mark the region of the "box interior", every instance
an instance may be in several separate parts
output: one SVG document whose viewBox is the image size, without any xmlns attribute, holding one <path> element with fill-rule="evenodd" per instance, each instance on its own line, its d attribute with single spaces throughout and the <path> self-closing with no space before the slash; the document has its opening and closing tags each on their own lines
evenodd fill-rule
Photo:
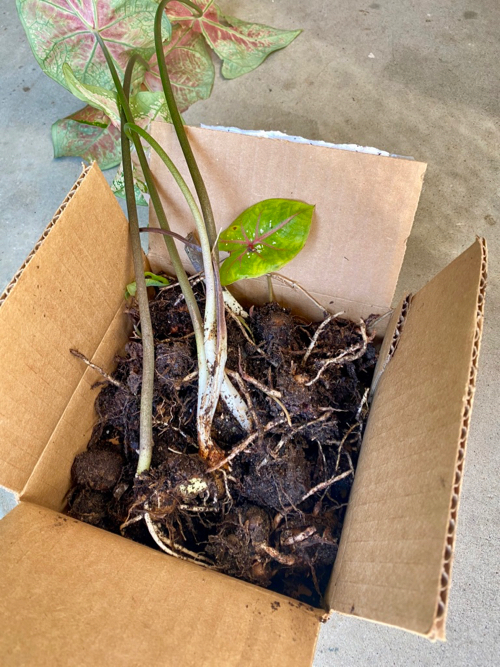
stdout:
<svg viewBox="0 0 500 667">
<path fill-rule="evenodd" d="M 196 128 L 187 128 L 189 139 L 206 184 L 214 212 L 217 227 L 224 229 L 246 208 L 264 199 L 277 197 L 301 200 L 316 206 L 309 238 L 303 250 L 280 272 L 305 287 L 329 312 L 343 311 L 348 318 L 356 320 L 374 313 L 385 314 L 390 308 L 419 198 L 426 165 L 417 161 L 366 154 L 281 140 Z M 153 152 L 151 162 L 171 230 L 185 235 L 194 228 L 190 212 L 172 177 L 158 156 Z M 155 121 L 152 133 L 178 167 L 183 177 L 194 192 L 191 179 L 171 125 Z M 323 314 L 298 292 L 275 281 L 274 287 L 278 301 L 311 319 L 322 319 Z M 240 281 L 230 288 L 243 303 L 264 303 L 267 298 L 267 282 L 263 279 Z M 149 256 L 153 269 L 172 270 L 163 239 L 158 235 L 151 235 Z M 187 270 L 193 272 L 180 243 L 179 251 Z M 158 226 L 154 210 L 150 207 L 150 225 Z"/>
<path fill-rule="evenodd" d="M 0 392 L 5 399 L 0 406 L 0 484 L 18 493 L 23 503 L 1 523 L 2 548 L 9 559 L 9 580 L 19 582 L 3 592 L 13 617 L 26 618 L 39 608 L 44 620 L 36 624 L 37 647 L 46 635 L 55 643 L 70 640 L 54 633 L 48 594 L 52 587 L 62 595 L 64 615 L 81 613 L 77 606 L 71 613 L 69 599 L 76 594 L 98 614 L 81 630 L 87 638 L 103 624 L 101 612 L 118 632 L 120 621 L 107 597 L 115 587 L 147 613 L 155 614 L 156 596 L 149 605 L 146 598 L 160 570 L 178 582 L 175 612 L 162 619 L 162 639 L 154 639 L 163 651 L 172 637 L 184 642 L 182 623 L 194 624 L 200 606 L 229 598 L 241 631 L 230 640 L 242 657 L 255 640 L 277 646 L 274 656 L 288 655 L 290 664 L 310 664 L 321 613 L 270 592 L 173 559 L 136 544 L 52 513 L 63 508 L 74 456 L 85 448 L 94 422 L 92 385 L 100 376 L 67 352 L 74 347 L 110 371 L 114 356 L 128 338 L 122 291 L 132 275 L 126 219 L 97 166 L 86 169 L 35 249 L 0 300 Z M 393 316 L 384 348 L 386 360 L 378 370 L 378 382 L 340 550 L 328 594 L 330 608 L 435 637 L 442 637 L 460 482 L 481 329 L 485 271 L 485 245 L 478 241 L 407 304 Z M 361 275 L 352 292 L 334 289 L 328 281 L 337 275 L 347 288 L 350 269 L 335 259 L 309 273 L 311 259 L 304 256 L 301 282 L 330 309 L 344 309 L 356 317 L 389 308 L 421 187 L 423 164 L 376 156 L 348 154 L 359 161 L 348 167 L 341 161 L 350 185 L 342 185 L 341 170 L 334 178 L 337 194 L 347 203 L 350 189 L 357 213 L 331 246 L 332 252 L 359 251 L 366 261 L 360 273 L 372 271 L 370 281 Z M 365 200 L 377 206 L 369 181 L 372 174 L 385 189 L 392 177 L 395 214 L 377 249 L 377 262 L 365 240 L 375 222 L 363 219 Z M 258 165 L 265 159 L 259 144 L 263 139 L 225 135 L 215 161 L 226 165 L 221 171 L 224 182 L 255 153 Z M 316 151 L 334 150 L 289 144 L 286 151 L 299 148 L 307 152 L 286 157 L 276 146 L 277 157 L 290 167 L 297 187 L 312 173 L 328 182 L 329 155 L 319 172 L 311 172 Z M 127 587 L 112 577 L 114 560 L 122 553 L 143 563 L 151 578 Z M 312 242 L 315 247 L 326 245 L 334 232 L 328 210 L 318 205 Z M 58 558 L 81 563 L 73 573 L 44 565 L 53 540 L 58 544 Z M 81 591 L 85 578 L 84 567 L 95 572 L 96 583 L 87 599 Z M 314 202 L 305 190 L 293 189 L 282 195 Z M 288 291 L 285 300 L 307 310 L 296 291 Z M 153 245 L 150 258 L 156 269 L 164 261 Z M 226 138 L 240 142 L 238 155 L 225 147 Z M 256 631 L 264 610 L 273 622 Z M 259 653 L 244 664 L 269 664 Z M 396 490 L 414 489 L 388 505 Z M 297 280 L 301 268 L 291 265 L 286 274 Z M 26 590 L 34 590 L 29 610 L 23 601 Z M 237 210 L 226 193 L 225 214 Z M 269 175 L 264 169 L 262 198 L 269 196 L 266 184 Z M 390 275 L 378 289 L 375 282 L 389 270 Z M 377 220 L 390 213 L 381 202 Z M 254 191 L 257 175 L 245 174 Z M 179 566 L 186 567 L 185 579 L 177 579 Z M 411 411 L 406 424 L 401 418 L 403 408 Z M 447 371 L 436 379 L 435 364 Z M 348 208 L 345 203 L 334 213 L 340 217 Z M 273 615 L 286 607 L 291 616 Z M 161 589 L 166 598 L 170 595 L 168 582 Z M 201 132 L 191 130 L 196 146 Z M 211 612 L 204 606 L 203 624 Z M 103 652 L 109 639 L 103 630 Z M 415 502 L 420 492 L 427 502 Z M 389 513 L 402 505 L 397 517 Z M 160 168 L 156 177 L 164 182 Z"/>
</svg>

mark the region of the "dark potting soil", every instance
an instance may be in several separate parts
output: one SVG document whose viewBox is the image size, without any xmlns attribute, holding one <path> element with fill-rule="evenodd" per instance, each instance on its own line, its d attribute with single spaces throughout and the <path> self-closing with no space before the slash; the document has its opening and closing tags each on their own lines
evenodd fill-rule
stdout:
<svg viewBox="0 0 500 667">
<path fill-rule="evenodd" d="M 160 290 L 150 305 L 156 344 L 156 369 L 154 407 L 154 449 L 151 470 L 135 478 L 139 441 L 139 412 L 142 370 L 142 348 L 137 308 L 129 309 L 136 330 L 112 377 L 114 384 L 104 380 L 95 403 L 97 422 L 86 451 L 76 456 L 72 469 L 73 486 L 68 497 L 68 514 L 84 521 L 144 543 L 206 566 L 316 606 L 320 606 L 336 554 L 368 410 L 367 395 L 376 359 L 368 322 L 357 324 L 334 317 L 323 323 L 308 323 L 274 303 L 252 308 L 244 320 L 228 315 L 228 374 L 248 405 L 253 430 L 245 432 L 220 400 L 213 423 L 212 437 L 229 460 L 212 472 L 197 452 L 196 418 L 197 388 L 195 343 L 188 310 L 177 285 Z M 194 289 L 202 307 L 204 286 L 199 282 Z"/>
</svg>

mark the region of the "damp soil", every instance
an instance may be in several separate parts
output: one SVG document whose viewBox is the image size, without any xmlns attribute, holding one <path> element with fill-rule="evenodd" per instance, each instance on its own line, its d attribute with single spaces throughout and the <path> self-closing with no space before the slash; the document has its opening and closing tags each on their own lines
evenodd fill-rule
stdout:
<svg viewBox="0 0 500 667">
<path fill-rule="evenodd" d="M 177 285 L 158 290 L 150 305 L 155 336 L 156 366 L 154 405 L 154 449 L 151 470 L 137 478 L 135 472 L 138 457 L 142 354 L 138 311 L 133 303 L 129 310 L 135 330 L 112 376 L 114 383 L 102 379 L 95 403 L 97 420 L 87 449 L 74 459 L 67 511 L 73 517 L 159 549 L 157 541 L 165 551 L 319 607 L 335 559 L 368 411 L 367 394 L 376 361 L 376 350 L 371 341 L 370 322 L 356 324 L 335 316 L 322 323 L 307 322 L 274 303 L 251 308 L 246 319 L 227 316 L 228 342 L 227 372 L 249 407 L 253 431 L 245 433 L 220 400 L 213 423 L 212 437 L 229 460 L 213 472 L 197 453 L 196 416 L 197 390 L 195 343 L 188 310 Z M 203 283 L 193 288 L 203 307 Z M 146 516 L 157 537 L 155 543 L 145 523 Z"/>
</svg>

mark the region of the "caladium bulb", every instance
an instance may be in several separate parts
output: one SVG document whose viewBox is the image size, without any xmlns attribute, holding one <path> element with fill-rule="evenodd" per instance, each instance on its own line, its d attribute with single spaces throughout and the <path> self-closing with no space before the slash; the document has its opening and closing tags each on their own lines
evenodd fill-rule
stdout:
<svg viewBox="0 0 500 667">
<path fill-rule="evenodd" d="M 220 234 L 218 246 L 220 251 L 230 253 L 220 268 L 221 284 L 227 285 L 244 278 L 256 278 L 273 271 L 277 271 L 296 256 L 303 247 L 308 237 L 315 207 L 300 201 L 285 199 L 268 199 L 251 206 L 241 214 Z"/>
</svg>

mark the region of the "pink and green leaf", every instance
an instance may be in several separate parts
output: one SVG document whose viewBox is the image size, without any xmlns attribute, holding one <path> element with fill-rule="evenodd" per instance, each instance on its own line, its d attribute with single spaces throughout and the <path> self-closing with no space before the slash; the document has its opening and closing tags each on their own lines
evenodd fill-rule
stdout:
<svg viewBox="0 0 500 667">
<path fill-rule="evenodd" d="M 172 32 L 172 39 L 164 45 L 164 55 L 177 104 L 181 113 L 198 101 L 210 97 L 214 80 L 214 68 L 211 56 L 207 48 L 203 37 L 189 28 L 179 25 L 175 25 Z M 150 68 L 145 74 L 144 83 L 151 92 L 161 90 L 161 83 L 159 75 L 156 53 L 149 61 Z"/>
<path fill-rule="evenodd" d="M 296 200 L 280 199 L 269 199 L 258 203 L 247 209 L 220 234 L 218 246 L 220 251 L 230 253 L 221 266 L 220 273 L 222 285 L 227 285 L 244 278 L 256 278 L 273 271 L 277 271 L 297 255 L 304 246 L 310 230 L 314 206 Z"/>
<path fill-rule="evenodd" d="M 202 34 L 215 52 L 223 61 L 222 74 L 225 78 L 233 79 L 251 71 L 259 66 L 272 52 L 286 47 L 300 34 L 301 30 L 280 30 L 261 24 L 245 22 L 233 17 L 224 15 L 216 4 L 211 0 L 194 0 L 195 4 L 202 10 L 203 14 L 200 18 L 195 17 L 188 7 L 177 2 L 169 4 L 166 11 L 167 15 L 172 22 L 180 24 Z"/>
<path fill-rule="evenodd" d="M 112 79 L 101 50 L 98 46 L 95 35 L 98 31 L 109 49 L 119 73 L 123 74 L 131 52 L 138 53 L 147 61 L 154 51 L 153 23 L 157 4 L 152 0 L 16 0 L 19 15 L 35 57 L 44 72 L 67 88 L 62 65 L 68 63 L 79 80 L 85 84 L 113 89 Z M 164 35 L 169 35 L 170 24 L 165 15 Z"/>
<path fill-rule="evenodd" d="M 109 118 L 102 112 L 87 105 L 86 107 L 63 119 L 56 121 L 52 126 L 52 138 L 54 150 L 54 157 L 80 157 L 89 162 L 96 161 L 103 170 L 109 169 L 119 164 L 121 160 L 120 131 L 113 126 Z"/>
</svg>

